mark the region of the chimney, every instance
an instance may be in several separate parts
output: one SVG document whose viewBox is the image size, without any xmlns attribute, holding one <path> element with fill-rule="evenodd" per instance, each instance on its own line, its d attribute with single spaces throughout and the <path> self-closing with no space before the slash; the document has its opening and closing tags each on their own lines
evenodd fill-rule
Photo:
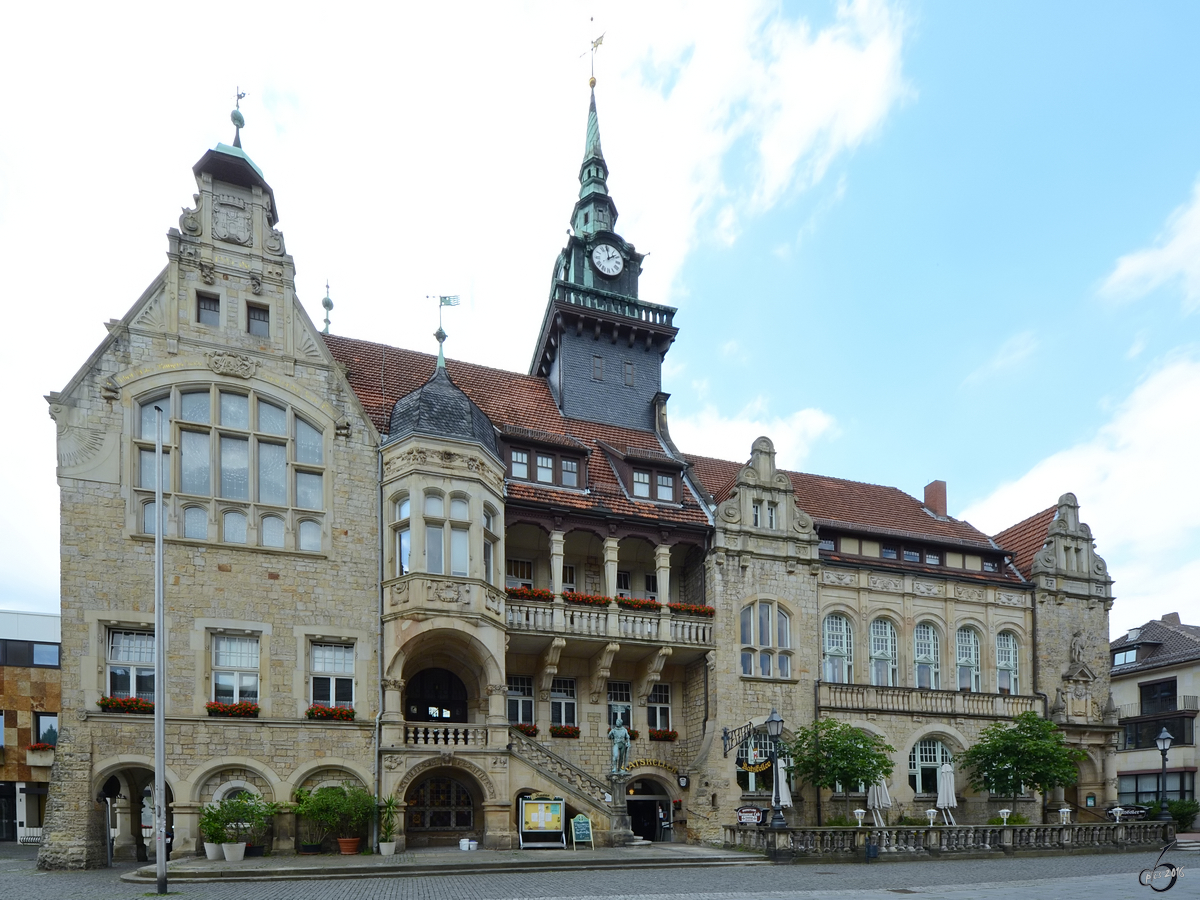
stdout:
<svg viewBox="0 0 1200 900">
<path fill-rule="evenodd" d="M 1161 621 L 1165 624 L 1177 626 L 1181 624 L 1180 617 L 1177 611 L 1162 615 Z"/>
<path fill-rule="evenodd" d="M 924 489 L 924 506 L 931 512 L 938 516 L 947 517 L 947 507 L 946 482 L 941 480 L 935 480 L 926 485 Z"/>
</svg>

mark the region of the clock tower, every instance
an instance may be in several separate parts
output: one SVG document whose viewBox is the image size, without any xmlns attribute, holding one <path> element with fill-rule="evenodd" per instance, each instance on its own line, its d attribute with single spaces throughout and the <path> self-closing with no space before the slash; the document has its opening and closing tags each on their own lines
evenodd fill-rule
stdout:
<svg viewBox="0 0 1200 900">
<path fill-rule="evenodd" d="M 560 410 L 567 417 L 650 430 L 655 427 L 655 403 L 661 393 L 661 361 L 678 332 L 672 323 L 676 309 L 643 301 L 638 298 L 638 281 L 644 256 L 614 230 L 618 212 L 607 186 L 609 169 L 602 153 L 593 78 L 584 155 L 579 172 L 580 191 L 573 212 L 567 243 L 555 262 L 550 295 L 529 373 L 546 378 Z"/>
</svg>

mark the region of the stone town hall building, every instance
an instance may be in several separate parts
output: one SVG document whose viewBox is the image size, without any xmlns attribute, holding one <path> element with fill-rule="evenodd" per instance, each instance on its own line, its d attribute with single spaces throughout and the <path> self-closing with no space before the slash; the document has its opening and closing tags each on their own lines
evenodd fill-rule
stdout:
<svg viewBox="0 0 1200 900">
<path fill-rule="evenodd" d="M 714 840 L 741 804 L 769 805 L 770 774 L 722 752 L 722 729 L 760 722 L 776 706 L 790 729 L 829 715 L 881 734 L 896 748 L 892 795 L 909 813 L 930 806 L 938 765 L 971 744 L 985 726 L 1029 709 L 1054 717 L 1089 755 L 1068 798 L 1082 805 L 1115 801 L 1115 714 L 1109 699 L 1107 636 L 1112 583 L 1072 495 L 995 537 L 947 515 L 943 481 L 916 498 L 894 489 L 777 469 L 771 439 L 758 437 L 740 462 L 694 456 L 671 441 L 660 364 L 678 334 L 673 309 L 638 297 L 643 256 L 618 234 L 593 94 L 570 234 L 557 259 L 528 375 L 318 331 L 298 301 L 272 187 L 237 142 L 207 151 L 193 167 L 198 193 L 167 236 L 168 262 L 66 386 L 47 397 L 55 424 L 61 497 L 62 714 L 40 865 L 102 866 L 105 797 L 115 802 L 116 856 L 145 854 L 139 804 L 152 782 L 152 717 L 100 710 L 101 697 L 153 696 L 154 405 L 166 412 L 165 540 L 167 791 L 177 851 L 195 852 L 200 807 L 239 789 L 287 802 L 298 788 L 352 780 L 399 799 L 408 847 L 474 836 L 487 848 L 515 844 L 519 797 L 545 791 L 592 818 L 602 840 L 610 827 L 608 724 L 621 717 L 633 729 L 628 802 L 635 832 L 652 837 L 660 809 L 677 839 Z M 210 717 L 205 705 L 210 701 L 258 703 L 259 718 Z M 791 820 L 816 823 L 817 796 L 797 790 Z M 305 717 L 312 705 L 353 707 L 351 722 Z M 294 817 L 275 819 L 275 850 L 294 847 Z M 967 821 L 991 808 L 958 778 Z"/>
</svg>

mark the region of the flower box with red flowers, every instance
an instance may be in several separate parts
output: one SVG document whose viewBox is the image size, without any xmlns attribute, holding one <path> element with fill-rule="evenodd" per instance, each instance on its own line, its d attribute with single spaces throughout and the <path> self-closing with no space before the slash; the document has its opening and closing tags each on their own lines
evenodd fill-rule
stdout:
<svg viewBox="0 0 1200 900">
<path fill-rule="evenodd" d="M 674 742 L 678 739 L 678 734 L 676 730 L 657 729 L 651 728 L 649 731 L 649 737 L 650 741 L 667 742 Z"/>
<path fill-rule="evenodd" d="M 306 717 L 310 719 L 314 719 L 348 721 L 353 721 L 356 715 L 354 708 L 336 707 L 330 707 L 318 704 L 313 704 L 306 711 Z"/>
<path fill-rule="evenodd" d="M 53 744 L 42 742 L 34 743 L 27 746 L 27 751 L 38 752 L 55 751 L 55 745 Z"/>
<path fill-rule="evenodd" d="M 667 606 L 673 614 L 712 618 L 715 614 L 715 610 L 713 607 L 686 603 L 671 603 Z"/>
<path fill-rule="evenodd" d="M 511 726 L 528 737 L 532 738 L 538 736 L 538 728 L 536 724 L 526 723 L 518 723 Z"/>
<path fill-rule="evenodd" d="M 103 696 L 96 702 L 102 711 L 110 713 L 133 714 L 154 714 L 154 703 L 137 697 L 115 697 Z"/>
<path fill-rule="evenodd" d="M 639 738 L 640 732 L 635 729 L 629 729 L 629 735 L 631 740 L 636 740 Z"/>
<path fill-rule="evenodd" d="M 612 598 L 602 595 L 584 594 L 572 592 L 567 592 L 563 594 L 563 599 L 568 603 L 580 605 L 590 605 L 604 607 L 608 606 Z"/>
<path fill-rule="evenodd" d="M 506 593 L 509 599 L 515 600 L 545 602 L 553 602 L 553 593 L 548 590 L 522 587 L 507 589 Z"/>
<path fill-rule="evenodd" d="M 640 598 L 618 597 L 617 602 L 620 607 L 635 610 L 653 612 L 658 612 L 661 607 L 657 601 L 648 599 Z"/>
<path fill-rule="evenodd" d="M 580 736 L 580 727 L 571 725 L 553 725 L 549 727 L 549 732 L 552 737 L 561 738 L 578 739 Z"/>
<path fill-rule="evenodd" d="M 260 710 L 259 704 L 251 702 L 225 703 L 214 701 L 206 703 L 206 709 L 210 717 L 234 717 L 257 718 Z"/>
</svg>

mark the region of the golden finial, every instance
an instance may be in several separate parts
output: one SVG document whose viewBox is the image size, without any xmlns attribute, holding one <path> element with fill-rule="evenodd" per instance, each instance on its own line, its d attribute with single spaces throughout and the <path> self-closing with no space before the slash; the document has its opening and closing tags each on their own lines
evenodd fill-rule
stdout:
<svg viewBox="0 0 1200 900">
<path fill-rule="evenodd" d="M 596 79 L 593 75 L 589 80 L 589 86 L 594 89 L 594 88 L 596 84 Z"/>
</svg>

